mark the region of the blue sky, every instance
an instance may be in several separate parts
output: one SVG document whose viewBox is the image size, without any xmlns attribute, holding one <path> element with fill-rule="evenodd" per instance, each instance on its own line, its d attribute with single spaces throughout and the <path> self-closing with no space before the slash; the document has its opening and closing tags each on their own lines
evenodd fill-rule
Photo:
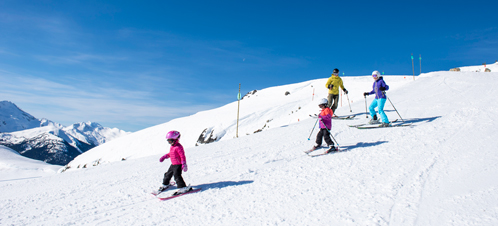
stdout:
<svg viewBox="0 0 498 226">
<path fill-rule="evenodd" d="M 412 75 L 411 52 L 415 55 L 415 72 L 419 73 L 418 56 L 422 54 L 422 72 L 445 70 L 454 67 L 494 63 L 498 58 L 498 3 L 494 1 L 364 1 L 131 1 L 20 1 L 1 0 L 0 8 L 0 100 L 9 100 L 37 118 L 46 118 L 67 125 L 83 121 L 95 121 L 107 127 L 115 127 L 129 131 L 135 131 L 235 101 L 240 82 L 243 94 L 252 90 L 328 77 L 334 68 L 339 68 L 346 76 L 370 74 L 375 69 L 389 74 Z"/>
</svg>

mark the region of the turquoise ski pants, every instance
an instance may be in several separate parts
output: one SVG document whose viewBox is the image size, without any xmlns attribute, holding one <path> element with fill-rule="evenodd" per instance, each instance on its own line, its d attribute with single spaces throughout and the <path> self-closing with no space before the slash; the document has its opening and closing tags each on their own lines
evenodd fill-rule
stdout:
<svg viewBox="0 0 498 226">
<path fill-rule="evenodd" d="M 380 115 L 381 119 L 381 121 L 385 123 L 389 123 L 388 117 L 387 116 L 384 111 L 384 106 L 386 102 L 386 99 L 384 98 L 380 98 L 382 99 L 374 99 L 369 107 L 370 114 L 372 118 L 373 118 L 376 113 L 375 108 L 378 107 L 378 111 Z"/>
</svg>

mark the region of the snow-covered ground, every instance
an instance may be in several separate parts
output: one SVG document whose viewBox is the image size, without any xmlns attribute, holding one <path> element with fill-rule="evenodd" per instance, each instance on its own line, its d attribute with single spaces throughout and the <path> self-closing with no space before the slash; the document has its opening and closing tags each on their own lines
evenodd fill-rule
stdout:
<svg viewBox="0 0 498 226">
<path fill-rule="evenodd" d="M 470 66 L 460 67 L 461 72 L 462 71 L 469 72 L 485 72 L 486 68 L 487 69 L 491 70 L 491 72 L 498 72 L 498 62 L 494 62 L 496 63 L 483 65 L 475 66 Z"/>
<path fill-rule="evenodd" d="M 391 87 L 388 96 L 404 120 L 413 123 L 413 127 L 406 127 L 360 130 L 346 126 L 365 122 L 365 103 L 362 93 L 371 89 L 372 80 L 369 76 L 343 78 L 350 95 L 352 114 L 346 102 L 336 111 L 338 115 L 356 114 L 356 120 L 334 120 L 332 133 L 342 148 L 342 152 L 312 158 L 302 152 L 312 147 L 317 130 L 308 138 L 316 120 L 307 115 L 318 112 L 318 107 L 311 101 L 312 85 L 315 89 L 315 101 L 325 95 L 323 79 L 258 91 L 255 95 L 241 102 L 241 125 L 238 138 L 234 139 L 233 122 L 222 123 L 236 114 L 236 103 L 173 121 L 137 132 L 102 145 L 76 159 L 73 166 L 90 163 L 97 158 L 105 159 L 105 164 L 39 178 L 19 180 L 0 180 L 0 225 L 498 225 L 498 147 L 497 98 L 498 73 L 434 72 L 421 75 L 414 80 L 409 76 L 386 76 L 385 80 Z M 170 129 L 180 129 L 185 146 L 189 171 L 183 174 L 186 182 L 204 190 L 167 201 L 160 201 L 149 194 L 161 184 L 163 174 L 169 166 L 169 162 L 159 163 L 158 158 L 169 149 L 163 135 Z M 182 127 L 182 123 L 217 128 L 223 136 L 219 141 L 208 145 L 194 146 L 201 130 Z M 389 101 L 386 105 L 387 114 L 391 120 L 399 118 Z M 244 107 L 260 107 L 262 112 L 244 113 Z M 263 127 L 266 122 L 270 128 L 254 134 L 252 132 Z M 271 101 L 265 92 L 280 94 Z M 216 117 L 225 119 L 213 125 Z M 294 98 L 290 102 L 283 98 Z"/>
<path fill-rule="evenodd" d="M 28 158 L 22 156 L 14 150 L 11 149 L 0 144 L 0 183 L 4 183 L 8 181 L 14 180 L 18 180 L 29 179 L 52 175 L 56 173 L 60 168 L 60 166 L 48 164 L 44 162 Z"/>
<path fill-rule="evenodd" d="M 237 115 L 238 103 L 235 101 L 222 107 L 197 113 L 193 115 L 173 120 L 169 122 L 139 131 L 122 138 L 115 142 L 110 142 L 90 150 L 74 159 L 68 166 L 74 169 L 93 166 L 99 164 L 160 154 L 164 152 L 166 144 L 165 135 L 169 130 L 178 130 L 182 133 L 181 139 L 184 147 L 194 147 L 203 131 L 206 130 L 209 138 L 211 133 L 220 141 L 233 139 L 237 134 Z M 238 131 L 238 136 L 241 137 L 254 134 L 258 130 L 264 131 L 300 122 L 319 112 L 318 103 L 322 98 L 326 98 L 328 90 L 324 87 L 328 77 L 294 84 L 272 87 L 257 91 L 255 94 L 244 97 L 240 102 L 240 119 Z M 348 96 L 343 95 L 341 103 L 343 107 L 338 109 L 336 115 L 351 115 L 347 99 L 354 103 L 359 102 L 358 108 L 353 114 L 360 114 L 365 112 L 363 92 L 372 90 L 373 79 L 369 76 L 360 76 L 356 77 L 343 77 L 345 87 L 349 92 Z M 410 76 L 385 76 L 385 80 L 389 83 L 391 91 L 402 89 L 414 79 Z M 291 94 L 286 95 L 286 91 Z"/>
</svg>

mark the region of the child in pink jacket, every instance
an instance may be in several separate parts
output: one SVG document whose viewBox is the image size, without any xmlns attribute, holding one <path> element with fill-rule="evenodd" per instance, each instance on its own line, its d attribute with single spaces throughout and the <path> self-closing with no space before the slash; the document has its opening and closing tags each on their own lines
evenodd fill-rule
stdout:
<svg viewBox="0 0 498 226">
<path fill-rule="evenodd" d="M 170 187 L 170 179 L 174 176 L 176 183 L 178 189 L 179 187 L 178 194 L 184 193 L 190 190 L 191 186 L 187 186 L 182 176 L 182 170 L 187 173 L 188 168 L 186 163 L 186 159 L 185 154 L 183 147 L 179 142 L 180 134 L 178 131 L 171 131 L 167 133 L 166 138 L 169 144 L 171 145 L 169 153 L 166 154 L 160 158 L 160 162 L 162 162 L 166 159 L 170 158 L 172 164 L 164 175 L 163 182 L 162 186 L 158 189 L 160 193 Z"/>
</svg>

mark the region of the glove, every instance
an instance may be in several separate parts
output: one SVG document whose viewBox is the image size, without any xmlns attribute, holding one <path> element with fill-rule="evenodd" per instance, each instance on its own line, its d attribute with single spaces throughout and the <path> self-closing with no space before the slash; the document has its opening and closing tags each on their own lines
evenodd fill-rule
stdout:
<svg viewBox="0 0 498 226">
<path fill-rule="evenodd" d="M 182 170 L 185 172 L 187 172 L 188 168 L 186 162 L 184 162 L 186 161 L 182 162 Z"/>
<path fill-rule="evenodd" d="M 330 89 L 332 89 L 334 85 L 331 84 L 327 87 Z"/>
<path fill-rule="evenodd" d="M 345 89 L 343 89 L 344 93 L 347 94 L 348 94 L 348 91 Z"/>
<path fill-rule="evenodd" d="M 384 87 L 380 87 L 379 90 L 384 91 L 387 89 Z"/>
<path fill-rule="evenodd" d="M 162 156 L 159 161 L 162 162 L 166 159 L 170 158 L 169 157 L 169 154 L 165 154 L 167 155 Z"/>
<path fill-rule="evenodd" d="M 368 96 L 369 94 L 370 93 L 366 92 L 362 95 L 364 95 L 364 97 Z"/>
</svg>

